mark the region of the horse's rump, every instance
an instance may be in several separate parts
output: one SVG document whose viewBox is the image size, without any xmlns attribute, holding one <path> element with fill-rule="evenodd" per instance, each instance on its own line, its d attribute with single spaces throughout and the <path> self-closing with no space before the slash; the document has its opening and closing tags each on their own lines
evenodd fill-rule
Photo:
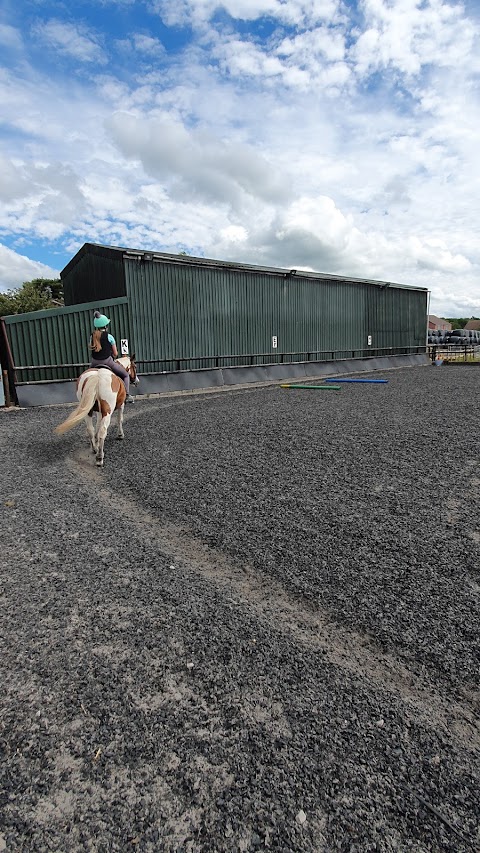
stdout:
<svg viewBox="0 0 480 853">
<path fill-rule="evenodd" d="M 81 397 L 77 408 L 70 414 L 66 420 L 55 428 L 55 432 L 62 434 L 75 426 L 88 415 L 93 408 L 97 395 L 99 383 L 99 376 L 98 372 L 91 372 L 87 371 L 80 376 L 76 386 L 79 390 L 81 386 Z M 82 385 L 80 383 L 84 380 Z"/>
<path fill-rule="evenodd" d="M 100 412 L 103 418 L 107 414 L 119 408 L 125 402 L 126 394 L 125 386 L 123 380 L 115 374 L 111 368 L 105 367 L 91 369 L 97 371 L 104 369 L 110 372 L 108 383 L 105 383 L 105 377 L 99 374 L 98 392 L 94 404 L 89 412 L 90 416 L 94 412 Z M 111 398 L 106 401 L 105 396 Z M 79 382 L 82 377 L 77 382 L 77 387 Z"/>
</svg>

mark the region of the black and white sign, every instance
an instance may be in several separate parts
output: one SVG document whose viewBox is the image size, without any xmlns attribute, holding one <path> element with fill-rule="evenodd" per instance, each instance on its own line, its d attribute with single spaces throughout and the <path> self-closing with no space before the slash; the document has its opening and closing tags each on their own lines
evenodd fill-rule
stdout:
<svg viewBox="0 0 480 853">
<path fill-rule="evenodd" d="M 277 336 L 272 336 L 272 348 L 275 349 L 277 348 L 278 343 Z"/>
<path fill-rule="evenodd" d="M 129 353 L 129 344 L 128 339 L 121 339 L 121 354 L 124 355 L 128 355 Z"/>
</svg>

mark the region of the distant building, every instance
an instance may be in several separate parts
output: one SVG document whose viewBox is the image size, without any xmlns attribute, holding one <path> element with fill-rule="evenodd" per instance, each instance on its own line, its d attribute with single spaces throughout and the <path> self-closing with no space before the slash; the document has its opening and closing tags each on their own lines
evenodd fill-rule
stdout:
<svg viewBox="0 0 480 853">
<path fill-rule="evenodd" d="M 446 331 L 452 330 L 452 325 L 446 320 L 435 315 L 429 315 L 428 320 L 428 330 L 441 330 Z"/>
<path fill-rule="evenodd" d="M 467 330 L 480 330 L 480 319 L 470 319 L 466 324 L 464 328 Z"/>
</svg>

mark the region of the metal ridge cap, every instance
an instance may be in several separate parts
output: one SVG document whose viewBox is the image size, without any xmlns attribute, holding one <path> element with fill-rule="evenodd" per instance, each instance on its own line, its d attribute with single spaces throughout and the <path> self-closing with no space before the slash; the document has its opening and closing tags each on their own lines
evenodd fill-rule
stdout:
<svg viewBox="0 0 480 853">
<path fill-rule="evenodd" d="M 299 277 L 322 281 L 335 281 L 370 285 L 383 289 L 392 288 L 410 290 L 428 293 L 429 288 L 395 282 L 334 274 L 295 268 L 281 268 L 214 259 L 188 255 L 112 246 L 100 243 L 86 242 L 60 273 L 61 278 L 78 256 L 88 252 L 88 246 L 124 254 L 123 259 L 137 260 L 164 261 L 179 265 L 196 265 L 214 269 L 225 269 L 264 273 L 268 275 L 276 275 L 290 278 Z"/>
</svg>

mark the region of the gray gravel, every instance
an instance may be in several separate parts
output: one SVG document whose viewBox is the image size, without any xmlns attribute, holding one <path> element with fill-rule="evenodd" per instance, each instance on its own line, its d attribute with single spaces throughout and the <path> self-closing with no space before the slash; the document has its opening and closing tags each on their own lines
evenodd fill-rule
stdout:
<svg viewBox="0 0 480 853">
<path fill-rule="evenodd" d="M 112 425 L 105 447 L 105 470 L 97 470 L 82 427 L 58 439 L 52 429 L 68 414 L 68 407 L 0 413 L 2 552 L 0 637 L 3 694 L 0 704 L 1 799 L 0 851 L 256 851 L 416 851 L 480 850 L 478 762 L 480 743 L 478 704 L 479 640 L 478 628 L 479 568 L 478 368 L 409 368 L 385 373 L 389 385 L 346 385 L 338 392 L 284 390 L 276 387 L 138 401 L 125 415 L 125 442 L 117 442 Z"/>
</svg>

